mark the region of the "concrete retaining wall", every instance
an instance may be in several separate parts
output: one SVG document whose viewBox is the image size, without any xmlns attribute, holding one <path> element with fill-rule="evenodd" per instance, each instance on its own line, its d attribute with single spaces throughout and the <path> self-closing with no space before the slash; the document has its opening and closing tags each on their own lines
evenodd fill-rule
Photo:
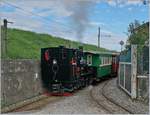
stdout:
<svg viewBox="0 0 150 115">
<path fill-rule="evenodd" d="M 41 76 L 40 61 L 36 60 L 2 60 L 1 63 L 1 101 L 2 107 L 10 105 L 18 102 L 21 101 L 28 99 L 43 93 L 43 90 L 41 80 Z"/>
</svg>

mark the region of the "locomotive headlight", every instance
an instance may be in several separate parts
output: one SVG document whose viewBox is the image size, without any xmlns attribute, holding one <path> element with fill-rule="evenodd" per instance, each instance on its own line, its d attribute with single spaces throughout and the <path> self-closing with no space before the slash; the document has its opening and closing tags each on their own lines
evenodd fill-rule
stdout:
<svg viewBox="0 0 150 115">
<path fill-rule="evenodd" d="M 55 58 L 53 61 L 54 66 L 56 63 L 57 65 L 57 60 Z"/>
</svg>

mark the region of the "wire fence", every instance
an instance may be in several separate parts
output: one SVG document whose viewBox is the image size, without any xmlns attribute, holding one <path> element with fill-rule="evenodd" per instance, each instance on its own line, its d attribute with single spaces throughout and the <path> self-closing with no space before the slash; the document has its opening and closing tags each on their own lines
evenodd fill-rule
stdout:
<svg viewBox="0 0 150 115">
<path fill-rule="evenodd" d="M 138 46 L 137 61 L 137 94 L 139 99 L 145 101 L 147 104 L 149 101 L 149 48 L 150 47 L 146 46 L 141 47 L 143 46 Z"/>
<path fill-rule="evenodd" d="M 143 46 L 138 46 L 138 49 L 137 53 L 138 51 L 137 56 L 137 74 L 140 75 L 148 75 L 149 73 L 149 47 L 147 46 L 141 47 Z"/>
</svg>

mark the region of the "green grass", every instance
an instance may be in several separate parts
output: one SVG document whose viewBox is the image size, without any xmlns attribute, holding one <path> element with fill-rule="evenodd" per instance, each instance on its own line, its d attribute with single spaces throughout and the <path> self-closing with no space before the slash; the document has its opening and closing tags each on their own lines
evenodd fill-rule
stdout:
<svg viewBox="0 0 150 115">
<path fill-rule="evenodd" d="M 9 27 L 8 31 L 7 38 L 7 46 L 8 50 L 7 51 L 7 55 L 5 56 L 4 57 L 2 53 L 2 57 L 4 58 L 17 59 L 40 59 L 40 49 L 43 48 L 48 47 L 52 47 L 56 46 L 63 45 L 67 47 L 69 47 L 70 44 L 71 46 L 72 47 L 77 48 L 79 44 L 78 42 L 72 41 L 67 40 L 62 38 L 56 37 L 46 34 L 41 34 L 29 31 L 27 31 L 16 29 L 10 29 Z M 97 48 L 96 46 L 87 44 L 83 44 L 84 48 L 84 50 L 97 51 L 108 51 L 107 49 L 101 48 Z"/>
</svg>

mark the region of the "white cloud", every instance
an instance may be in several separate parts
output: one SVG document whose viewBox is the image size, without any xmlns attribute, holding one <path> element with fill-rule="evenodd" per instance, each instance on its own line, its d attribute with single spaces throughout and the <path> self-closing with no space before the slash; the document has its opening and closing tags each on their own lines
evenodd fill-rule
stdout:
<svg viewBox="0 0 150 115">
<path fill-rule="evenodd" d="M 20 11 L 20 10 L 17 9 L 13 12 L 2 12 L 1 14 L 1 18 L 4 19 L 4 18 L 9 19 L 7 20 L 13 22 L 13 24 L 9 24 L 8 27 L 9 27 L 19 28 L 27 30 L 35 31 L 39 32 L 37 30 L 38 28 L 42 28 L 43 24 L 41 21 L 37 20 L 35 20 L 31 14 L 27 14 L 27 15 Z"/>
<path fill-rule="evenodd" d="M 117 4 L 117 2 L 113 0 L 108 0 L 106 1 L 109 5 L 114 6 L 118 5 Z"/>
<path fill-rule="evenodd" d="M 134 9 L 131 7 L 129 7 L 128 10 L 131 11 Z"/>
<path fill-rule="evenodd" d="M 106 25 L 102 22 L 89 22 L 89 25 L 93 26 L 97 26 Z"/>
<path fill-rule="evenodd" d="M 13 5 L 14 5 L 18 6 L 27 11 L 34 12 L 36 8 L 37 10 L 38 8 L 43 9 L 49 9 L 45 12 L 40 12 L 39 15 L 43 16 L 47 16 L 51 14 L 58 16 L 67 16 L 71 15 L 72 12 L 68 11 L 63 5 L 61 1 L 60 3 L 60 0 L 43 0 L 45 1 L 39 0 L 25 0 L 27 1 L 23 0 L 22 1 L 20 0 L 5 0 L 5 1 L 3 0 L 5 4 L 9 3 Z"/>
<path fill-rule="evenodd" d="M 129 5 L 141 5 L 143 2 L 143 0 L 128 0 L 126 4 Z"/>
<path fill-rule="evenodd" d="M 125 6 L 132 5 L 142 5 L 143 4 L 143 0 L 103 0 L 111 6 L 117 6 L 121 8 Z"/>
</svg>

